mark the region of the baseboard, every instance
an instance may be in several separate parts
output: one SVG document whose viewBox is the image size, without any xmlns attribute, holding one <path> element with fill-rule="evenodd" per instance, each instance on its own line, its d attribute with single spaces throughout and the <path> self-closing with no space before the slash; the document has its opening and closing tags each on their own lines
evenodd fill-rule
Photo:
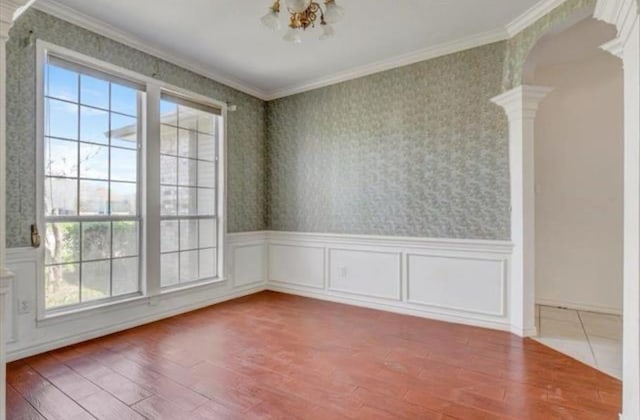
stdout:
<svg viewBox="0 0 640 420">
<path fill-rule="evenodd" d="M 536 304 L 538 305 L 556 307 L 564 308 L 588 312 L 595 312 L 615 315 L 622 316 L 622 310 L 618 308 L 613 308 L 605 306 L 571 302 L 560 300 L 540 298 L 536 298 Z"/>
<path fill-rule="evenodd" d="M 266 289 L 262 285 L 258 287 L 235 292 L 209 299 L 193 303 L 149 316 L 138 318 L 105 328 L 96 329 L 72 336 L 41 343 L 14 351 L 7 354 L 7 361 L 10 362 L 67 346 L 137 327 L 164 319 L 200 309 L 216 304 L 261 292 Z"/>
<path fill-rule="evenodd" d="M 530 328 L 526 329 L 511 327 L 510 332 L 520 337 L 535 337 L 539 334 L 538 333 L 537 327 Z"/>
<path fill-rule="evenodd" d="M 266 289 L 271 291 L 315 299 L 361 307 L 371 309 L 418 317 L 432 320 L 452 323 L 509 332 L 510 328 L 510 324 L 484 320 L 473 317 L 467 317 L 434 312 L 400 303 L 384 303 L 360 297 L 348 297 L 324 291 L 313 291 L 269 283 Z"/>
</svg>

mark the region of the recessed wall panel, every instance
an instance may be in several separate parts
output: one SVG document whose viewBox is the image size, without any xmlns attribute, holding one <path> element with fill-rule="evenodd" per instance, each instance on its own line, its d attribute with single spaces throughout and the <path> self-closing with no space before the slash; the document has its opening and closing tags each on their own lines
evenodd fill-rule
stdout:
<svg viewBox="0 0 640 420">
<path fill-rule="evenodd" d="M 504 315 L 505 277 L 505 264 L 503 260 L 476 258 L 450 257 L 423 255 L 408 255 L 408 299 L 411 303 L 489 315 L 500 316 Z"/>
<path fill-rule="evenodd" d="M 264 277 L 265 269 L 265 256 L 264 258 L 265 246 L 262 244 L 235 247 L 233 251 L 234 253 L 234 272 L 233 281 L 234 287 L 239 287 L 259 283 L 265 281 Z"/>
<path fill-rule="evenodd" d="M 323 288 L 324 284 L 324 248 L 318 247 L 297 246 L 273 244 L 269 246 L 269 281 L 307 287 L 318 288 Z"/>
<path fill-rule="evenodd" d="M 338 249 L 330 249 L 329 254 L 329 289 L 333 291 L 351 293 L 371 297 L 399 300 L 401 296 L 401 253 Z"/>
</svg>

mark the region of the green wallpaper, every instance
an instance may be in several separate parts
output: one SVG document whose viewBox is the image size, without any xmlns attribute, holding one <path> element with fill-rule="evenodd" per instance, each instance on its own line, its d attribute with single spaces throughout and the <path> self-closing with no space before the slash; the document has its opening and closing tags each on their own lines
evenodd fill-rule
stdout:
<svg viewBox="0 0 640 420">
<path fill-rule="evenodd" d="M 30 29 L 37 37 L 146 75 L 158 70 L 161 80 L 210 97 L 238 104 L 238 112 L 229 113 L 229 231 L 275 230 L 476 239 L 509 239 L 509 187 L 507 121 L 503 111 L 489 99 L 521 83 L 525 60 L 534 45 L 545 33 L 581 9 L 592 8 L 596 0 L 569 0 L 511 39 L 266 103 L 173 65 L 33 9 L 17 20 L 8 43 L 7 246 L 12 247 L 29 245 L 29 226 L 35 219 L 35 47 L 22 44 Z"/>
<path fill-rule="evenodd" d="M 7 51 L 7 247 L 29 246 L 29 227 L 36 219 L 35 172 L 35 45 L 28 46 L 23 42 L 30 30 L 40 39 L 80 52 L 148 76 L 158 69 L 160 79 L 169 83 L 218 100 L 231 102 L 239 106 L 237 111 L 228 115 L 228 227 L 230 232 L 261 230 L 265 228 L 265 106 L 263 101 L 250 96 L 139 51 L 78 27 L 31 8 L 15 24 L 11 30 Z"/>
<path fill-rule="evenodd" d="M 500 42 L 270 102 L 267 106 L 268 227 L 274 230 L 455 238 L 509 239 L 509 194 L 507 120 L 502 110 L 489 100 L 501 92 L 506 43 Z"/>
</svg>

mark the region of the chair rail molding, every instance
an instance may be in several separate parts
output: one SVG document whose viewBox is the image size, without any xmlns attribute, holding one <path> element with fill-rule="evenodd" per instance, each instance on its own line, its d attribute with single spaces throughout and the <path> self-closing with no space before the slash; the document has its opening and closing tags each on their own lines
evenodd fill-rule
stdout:
<svg viewBox="0 0 640 420">
<path fill-rule="evenodd" d="M 618 33 L 616 39 L 602 47 L 623 59 L 624 79 L 624 246 L 623 271 L 624 284 L 623 295 L 623 410 L 620 419 L 633 420 L 640 418 L 640 22 L 639 17 L 640 5 L 638 0 L 598 0 L 594 14 L 595 18 L 616 26 Z"/>
<path fill-rule="evenodd" d="M 494 103 L 502 107 L 506 112 L 509 122 L 509 151 L 511 211 L 511 234 L 514 247 L 511 264 L 511 286 L 509 298 L 511 310 L 512 333 L 522 336 L 532 336 L 536 334 L 535 320 L 534 255 L 535 246 L 534 239 L 535 232 L 534 225 L 535 196 L 534 191 L 534 129 L 536 112 L 541 101 L 553 90 L 549 87 L 523 85 L 506 92 L 492 99 Z"/>
<path fill-rule="evenodd" d="M 7 335 L 5 317 L 6 295 L 13 280 L 13 274 L 5 268 L 6 242 L 6 154 L 6 95 L 6 43 L 9 38 L 9 32 L 15 20 L 33 4 L 35 0 L 0 0 L 0 420 L 4 420 L 6 416 L 6 357 L 5 343 Z"/>
</svg>

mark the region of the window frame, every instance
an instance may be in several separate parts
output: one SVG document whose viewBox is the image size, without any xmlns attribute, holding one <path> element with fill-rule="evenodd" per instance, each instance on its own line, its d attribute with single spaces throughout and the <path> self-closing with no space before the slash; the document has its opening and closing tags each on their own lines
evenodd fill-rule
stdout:
<svg viewBox="0 0 640 420">
<path fill-rule="evenodd" d="M 160 131 L 164 127 L 175 128 L 177 134 L 181 131 L 196 132 L 198 136 L 203 135 L 214 137 L 214 160 L 210 161 L 198 157 L 181 157 L 178 149 L 175 155 L 160 151 L 160 163 L 163 157 L 176 158 L 176 185 L 171 185 L 164 183 L 160 180 L 161 189 L 168 187 L 175 187 L 177 195 L 177 206 L 175 215 L 164 214 L 160 213 L 161 226 L 160 230 L 162 234 L 162 222 L 173 221 L 178 222 L 178 246 L 176 251 L 161 251 L 161 258 L 166 255 L 176 254 L 178 258 L 178 283 L 163 286 L 161 276 L 161 292 L 187 288 L 191 285 L 209 281 L 206 277 L 191 281 L 182 282 L 181 275 L 181 269 L 182 263 L 180 259 L 183 252 L 180 235 L 182 221 L 196 221 L 198 225 L 198 246 L 185 252 L 196 252 L 198 256 L 198 270 L 200 270 L 200 253 L 214 247 L 200 247 L 200 223 L 204 220 L 212 220 L 216 226 L 216 241 L 214 245 L 217 254 L 217 248 L 221 246 L 220 237 L 220 219 L 218 214 L 219 206 L 218 184 L 220 157 L 220 151 L 219 140 L 221 127 L 223 123 L 222 119 L 215 121 L 215 128 L 212 134 L 205 133 L 199 130 L 192 130 L 181 127 L 179 122 L 180 118 L 180 106 L 185 106 L 193 110 L 209 112 L 213 110 L 201 103 L 195 102 L 190 98 L 184 95 L 180 95 L 162 88 L 161 93 L 161 102 L 166 101 L 176 105 L 177 118 L 175 126 L 162 121 L 161 116 Z M 215 184 L 213 188 L 214 192 L 214 215 L 196 213 L 188 215 L 180 214 L 180 188 L 185 186 L 180 184 L 179 163 L 180 159 L 186 159 L 196 162 L 196 168 L 203 163 L 212 163 L 214 167 Z M 210 190 L 197 185 L 185 188 L 196 188 L 196 198 L 200 194 L 199 189 Z M 212 114 L 222 117 L 222 110 L 215 110 Z M 179 134 L 176 136 L 176 146 L 179 150 Z M 196 185 L 200 175 L 196 169 Z M 200 147 L 199 139 L 196 143 L 196 148 Z M 216 271 L 220 268 L 218 264 Z"/>
<path fill-rule="evenodd" d="M 145 94 L 138 103 L 139 109 L 138 182 L 138 206 L 136 218 L 139 224 L 139 247 L 138 254 L 140 291 L 132 294 L 106 298 L 47 310 L 45 306 L 45 249 L 43 243 L 38 250 L 38 262 L 36 295 L 37 303 L 37 321 L 44 321 L 61 316 L 87 312 L 108 306 L 127 303 L 133 300 L 150 300 L 155 297 L 202 286 L 226 281 L 224 251 L 227 233 L 226 206 L 227 199 L 226 178 L 227 104 L 164 82 L 42 40 L 36 40 L 36 221 L 39 232 L 44 235 L 46 227 L 44 183 L 46 178 L 44 165 L 45 129 L 45 103 L 44 74 L 49 54 L 74 64 L 143 86 Z M 160 280 L 160 98 L 163 93 L 184 99 L 197 104 L 220 110 L 220 121 L 217 133 L 216 187 L 217 263 L 217 277 L 170 287 L 161 289 Z M 90 222 L 92 217 L 79 215 L 67 218 L 77 222 Z M 119 218 L 108 214 L 108 220 Z M 147 141 L 154 138 L 159 141 Z"/>
</svg>

